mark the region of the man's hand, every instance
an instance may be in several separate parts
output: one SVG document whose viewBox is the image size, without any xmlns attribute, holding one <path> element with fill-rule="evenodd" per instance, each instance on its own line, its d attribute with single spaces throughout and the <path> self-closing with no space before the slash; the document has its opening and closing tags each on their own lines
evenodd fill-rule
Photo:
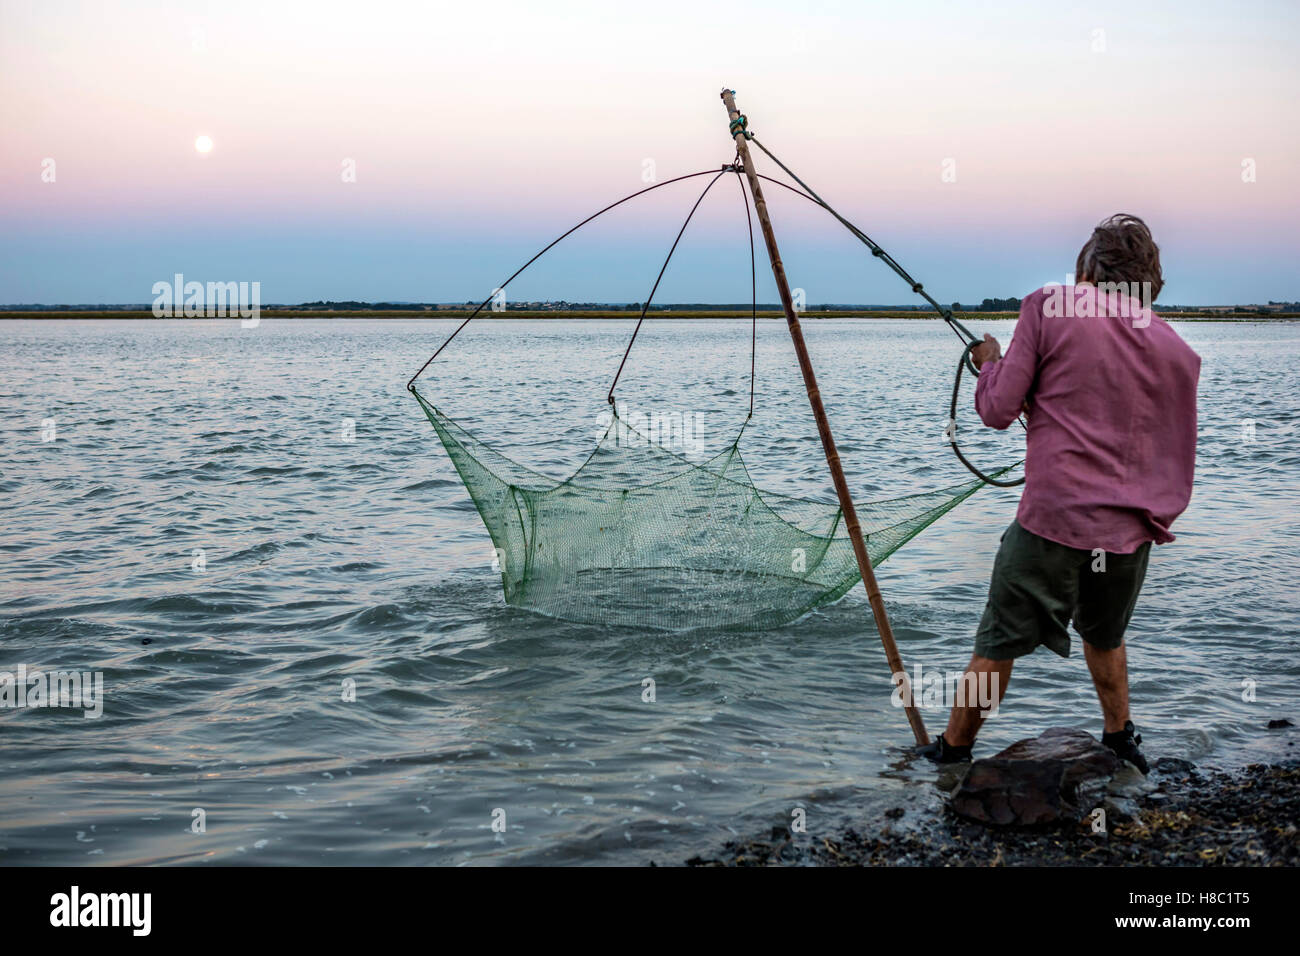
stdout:
<svg viewBox="0 0 1300 956">
<path fill-rule="evenodd" d="M 981 368 L 986 362 L 993 362 L 999 360 L 1002 356 L 1001 346 L 995 338 L 986 332 L 983 341 L 973 349 L 970 354 L 971 359 L 977 369 Z"/>
</svg>

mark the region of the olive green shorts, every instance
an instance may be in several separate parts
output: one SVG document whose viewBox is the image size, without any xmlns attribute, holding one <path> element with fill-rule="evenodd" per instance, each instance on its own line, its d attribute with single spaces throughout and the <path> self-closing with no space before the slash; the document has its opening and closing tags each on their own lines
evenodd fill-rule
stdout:
<svg viewBox="0 0 1300 956">
<path fill-rule="evenodd" d="M 1148 565 L 1150 541 L 1131 554 L 1091 551 L 1068 547 L 1029 532 L 1013 521 L 1003 534 L 993 569 L 988 599 L 976 636 L 975 654 L 998 661 L 1023 656 L 1043 645 L 1063 657 L 1069 657 L 1071 620 L 1082 638 L 1097 649 L 1108 650 L 1119 648 L 1138 599 Z"/>
</svg>

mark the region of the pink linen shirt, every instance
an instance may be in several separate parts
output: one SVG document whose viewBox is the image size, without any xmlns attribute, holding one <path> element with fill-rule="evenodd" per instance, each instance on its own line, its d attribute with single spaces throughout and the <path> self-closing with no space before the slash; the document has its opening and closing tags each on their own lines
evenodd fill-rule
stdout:
<svg viewBox="0 0 1300 956">
<path fill-rule="evenodd" d="M 975 393 L 975 408 L 986 425 L 1005 430 L 1028 402 L 1025 483 L 1017 514 L 1019 525 L 1037 535 L 1074 548 L 1131 554 L 1147 541 L 1166 543 L 1175 539 L 1169 528 L 1187 506 L 1192 492 L 1197 434 L 1197 385 L 1201 359 L 1164 320 L 1135 300 L 1086 286 L 1047 286 L 1024 299 L 1011 343 L 1000 360 L 982 366 Z"/>
</svg>

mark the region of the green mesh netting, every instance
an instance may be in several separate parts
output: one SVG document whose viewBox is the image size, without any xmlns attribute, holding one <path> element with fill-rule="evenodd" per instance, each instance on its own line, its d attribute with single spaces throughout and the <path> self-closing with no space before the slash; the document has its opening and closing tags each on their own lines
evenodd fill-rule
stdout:
<svg viewBox="0 0 1300 956">
<path fill-rule="evenodd" d="M 548 478 L 507 458 L 472 435 L 414 392 L 468 490 L 498 552 L 506 603 L 570 621 L 674 629 L 705 627 L 752 629 L 776 627 L 843 596 L 861 577 L 836 504 L 779 495 L 757 488 L 750 479 L 737 441 L 712 459 L 697 464 L 660 446 L 615 415 L 592 455 L 565 481 Z M 872 564 L 877 564 L 980 487 L 976 480 L 954 487 L 857 506 Z"/>
</svg>

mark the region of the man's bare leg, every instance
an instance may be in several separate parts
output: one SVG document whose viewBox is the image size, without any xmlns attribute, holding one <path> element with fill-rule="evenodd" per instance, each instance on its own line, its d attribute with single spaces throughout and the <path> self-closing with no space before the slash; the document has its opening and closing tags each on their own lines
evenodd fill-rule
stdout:
<svg viewBox="0 0 1300 956">
<path fill-rule="evenodd" d="M 1084 656 L 1091 674 L 1104 717 L 1104 733 L 1111 733 L 1123 730 L 1130 717 L 1130 707 L 1127 671 L 1126 648 L 1124 644 L 1112 650 L 1099 650 L 1084 640 Z"/>
<path fill-rule="evenodd" d="M 960 701 L 954 704 L 947 727 L 943 736 L 946 743 L 953 746 L 971 746 L 984 720 L 984 710 L 979 701 L 967 699 L 964 703 Z M 999 705 L 1007 689 L 1014 659 L 995 660 L 974 654 L 965 672 L 976 675 L 976 686 L 988 687 L 995 678 Z M 963 676 L 966 687 L 970 685 Z"/>
</svg>

